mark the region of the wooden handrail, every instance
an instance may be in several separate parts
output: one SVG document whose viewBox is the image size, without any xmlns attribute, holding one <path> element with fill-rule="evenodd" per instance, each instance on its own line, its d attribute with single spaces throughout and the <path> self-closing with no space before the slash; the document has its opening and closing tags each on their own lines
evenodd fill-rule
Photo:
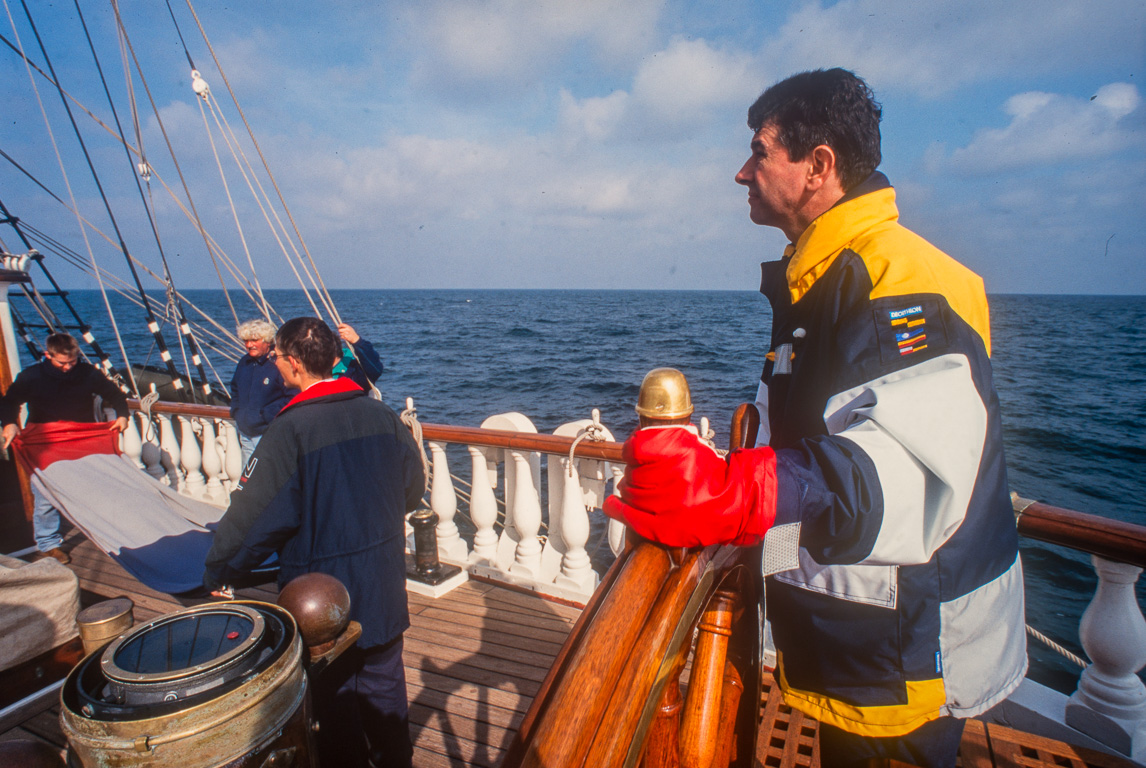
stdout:
<svg viewBox="0 0 1146 768">
<path fill-rule="evenodd" d="M 426 440 L 526 451 L 536 451 L 544 453 L 568 456 L 575 439 L 562 436 L 455 426 L 427 423 L 422 423 L 423 436 Z M 616 462 L 622 462 L 622 444 L 613 442 L 594 442 L 585 440 L 578 444 L 575 453 L 578 457 Z"/>
<path fill-rule="evenodd" d="M 151 413 L 165 413 L 186 416 L 194 416 L 206 418 L 225 419 L 231 418 L 230 409 L 225 406 L 215 406 L 202 404 L 180 403 L 168 401 L 156 401 L 149 409 Z M 140 400 L 131 398 L 127 399 L 128 409 L 142 410 Z"/>
<path fill-rule="evenodd" d="M 1146 527 L 1036 502 L 1023 507 L 1016 501 L 1018 531 L 1023 536 L 1063 546 L 1114 561 L 1146 568 Z M 570 437 L 427 423 L 422 423 L 424 440 L 544 453 L 567 456 L 575 441 Z M 151 407 L 151 412 L 222 419 L 231 418 L 227 407 L 157 401 Z M 575 456 L 622 463 L 622 443 L 583 441 L 576 446 Z M 758 416 L 754 416 L 755 408 L 744 404 L 738 410 L 733 433 L 737 438 L 754 437 Z M 139 400 L 128 400 L 129 407 L 139 410 Z"/>
<path fill-rule="evenodd" d="M 1016 502 L 1018 532 L 1023 536 L 1085 552 L 1113 561 L 1146 568 L 1146 527 L 1099 516 L 1056 507 L 1037 502 L 1022 507 Z"/>
</svg>

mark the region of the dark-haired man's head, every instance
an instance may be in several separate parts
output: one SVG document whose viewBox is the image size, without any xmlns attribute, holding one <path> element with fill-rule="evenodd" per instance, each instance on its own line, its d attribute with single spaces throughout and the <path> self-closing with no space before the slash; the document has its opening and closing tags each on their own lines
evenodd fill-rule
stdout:
<svg viewBox="0 0 1146 768">
<path fill-rule="evenodd" d="M 311 376 L 321 379 L 330 378 L 335 359 L 340 355 L 340 344 L 338 338 L 328 325 L 321 320 L 311 317 L 300 317 L 286 321 L 278 331 L 275 338 L 275 353 L 279 360 L 288 357 L 294 358 L 305 372 Z"/>
<path fill-rule="evenodd" d="M 45 357 L 50 364 L 57 369 L 64 372 L 70 371 L 78 361 L 80 350 L 77 340 L 68 333 L 53 333 L 46 338 L 45 345 Z"/>
<path fill-rule="evenodd" d="M 768 124 L 774 126 L 776 141 L 785 148 L 793 161 L 803 160 L 816 146 L 827 145 L 836 154 L 836 171 L 843 189 L 849 191 L 868 177 L 881 162 L 880 132 L 881 108 L 867 84 L 852 72 L 836 68 L 798 73 L 766 89 L 748 111 L 748 125 L 755 133 Z"/>
</svg>

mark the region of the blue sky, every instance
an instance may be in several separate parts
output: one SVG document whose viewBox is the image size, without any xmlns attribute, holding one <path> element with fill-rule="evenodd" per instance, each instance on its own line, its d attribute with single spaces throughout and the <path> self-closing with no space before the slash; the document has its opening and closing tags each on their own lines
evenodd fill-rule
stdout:
<svg viewBox="0 0 1146 768">
<path fill-rule="evenodd" d="M 780 257 L 782 234 L 750 223 L 745 191 L 732 180 L 748 153 L 747 107 L 767 85 L 804 68 L 844 66 L 866 78 L 884 106 L 882 169 L 897 187 L 902 221 L 983 275 L 990 292 L 1145 294 L 1146 109 L 1143 105 L 1146 8 L 1140 0 L 975 2 L 855 0 L 833 3 L 491 0 L 406 3 L 242 0 L 195 3 L 196 11 L 328 286 L 349 288 L 576 288 L 753 289 L 760 261 Z M 247 270 L 247 250 L 264 287 L 293 287 L 295 279 L 229 155 L 220 157 L 243 227 L 234 224 L 191 84 L 188 64 L 165 3 L 121 0 L 121 14 L 200 212 L 220 248 Z M 23 62 L 0 44 L 0 71 L 6 94 L 0 148 L 65 200 L 68 191 Z M 110 125 L 111 117 L 71 2 L 28 4 L 63 86 Z M 155 270 L 160 262 L 121 148 L 88 118 L 78 118 L 131 252 Z M 160 236 L 179 287 L 219 287 L 203 240 L 153 178 Z M 0 198 L 13 213 L 87 256 L 75 217 L 0 158 Z M 111 232 L 55 91 L 34 76 L 80 208 L 101 230 Z M 81 4 L 122 121 L 135 144 L 110 4 Z M 236 132 L 243 127 L 184 0 L 170 2 L 191 54 Z M 143 142 L 155 171 L 176 190 L 181 188 L 140 82 L 135 78 Z M 5 0 L 0 33 L 43 62 L 20 3 Z M 122 259 L 97 235 L 90 236 L 100 266 L 122 274 Z M 73 287 L 94 287 L 93 279 L 59 266 L 54 272 Z M 4 226 L 0 240 L 11 251 L 21 247 Z"/>
</svg>

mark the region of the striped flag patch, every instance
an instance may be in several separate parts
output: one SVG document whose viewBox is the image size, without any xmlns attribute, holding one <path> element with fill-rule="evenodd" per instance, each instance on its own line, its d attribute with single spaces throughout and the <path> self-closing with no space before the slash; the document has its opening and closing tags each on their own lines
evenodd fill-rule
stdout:
<svg viewBox="0 0 1146 768">
<path fill-rule="evenodd" d="M 900 356 L 904 356 L 927 348 L 927 329 L 922 305 L 916 305 L 907 308 L 895 310 L 889 310 L 889 317 L 898 350 Z"/>
</svg>

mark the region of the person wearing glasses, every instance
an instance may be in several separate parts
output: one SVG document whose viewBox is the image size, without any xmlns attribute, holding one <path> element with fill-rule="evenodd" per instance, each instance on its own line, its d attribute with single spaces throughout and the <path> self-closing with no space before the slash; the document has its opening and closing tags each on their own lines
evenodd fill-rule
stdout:
<svg viewBox="0 0 1146 768">
<path fill-rule="evenodd" d="M 425 490 L 421 450 L 394 410 L 372 398 L 350 378 L 333 376 L 332 369 L 341 345 L 334 331 L 316 317 L 302 317 L 287 321 L 278 332 L 272 359 L 287 385 L 300 391 L 266 429 L 217 528 L 205 563 L 204 586 L 216 596 L 227 596 L 234 582 L 277 552 L 280 566 L 279 586 L 303 574 L 321 571 L 344 583 L 351 599 L 350 618 L 363 626 L 360 639 L 325 671 L 314 688 L 321 765 L 408 768 L 412 759 L 404 669 L 402 661 L 403 634 L 409 623 L 405 584 L 405 513 L 416 508 Z"/>
</svg>

